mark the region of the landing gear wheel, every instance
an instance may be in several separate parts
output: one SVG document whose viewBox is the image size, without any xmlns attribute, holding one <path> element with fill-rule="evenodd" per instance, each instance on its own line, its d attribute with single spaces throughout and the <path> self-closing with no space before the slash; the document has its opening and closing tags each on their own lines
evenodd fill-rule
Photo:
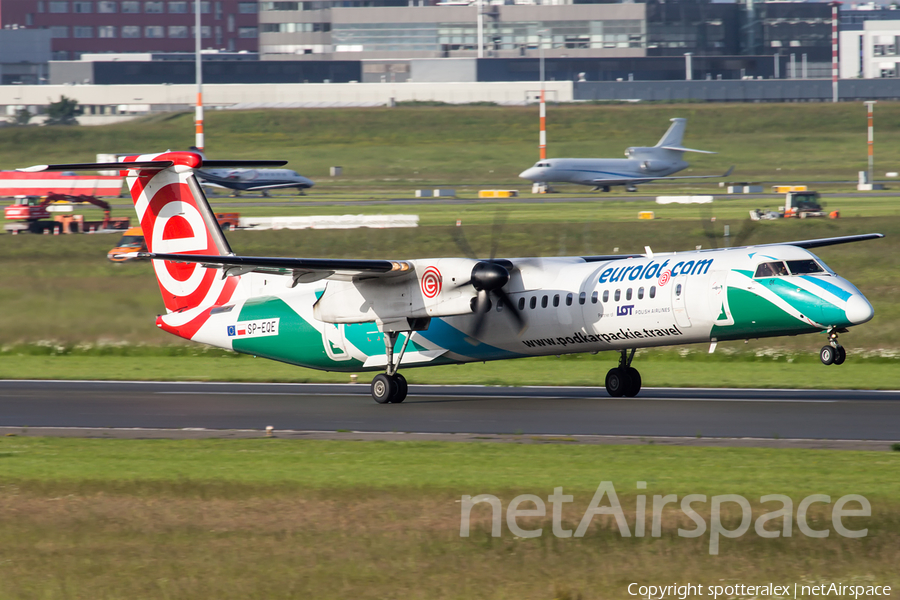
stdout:
<svg viewBox="0 0 900 600">
<path fill-rule="evenodd" d="M 618 368 L 619 367 L 608 370 L 605 383 L 608 394 L 613 397 L 621 397 L 625 395 L 627 391 L 631 389 L 632 385 L 631 379 L 626 369 Z"/>
<path fill-rule="evenodd" d="M 626 370 L 630 385 L 625 389 L 624 396 L 629 397 L 634 397 L 640 392 L 642 381 L 641 376 L 638 370 L 632 367 L 628 367 Z"/>
<path fill-rule="evenodd" d="M 407 396 L 408 390 L 408 385 L 406 379 L 401 374 L 397 373 L 393 376 L 394 382 L 397 387 L 395 395 L 390 400 L 391 403 L 402 403 Z"/>
<path fill-rule="evenodd" d="M 846 351 L 843 346 L 838 346 L 836 349 L 836 354 L 834 358 L 833 364 L 838 365 L 843 364 L 846 358 Z"/>
<path fill-rule="evenodd" d="M 820 354 L 820 358 L 821 362 L 825 365 L 830 365 L 834 363 L 837 354 L 835 348 L 829 345 L 821 347 Z"/>
<path fill-rule="evenodd" d="M 391 402 L 393 398 L 397 395 L 398 387 L 396 380 L 382 373 L 375 376 L 372 381 L 371 386 L 371 395 L 376 402 L 382 404 Z"/>
</svg>

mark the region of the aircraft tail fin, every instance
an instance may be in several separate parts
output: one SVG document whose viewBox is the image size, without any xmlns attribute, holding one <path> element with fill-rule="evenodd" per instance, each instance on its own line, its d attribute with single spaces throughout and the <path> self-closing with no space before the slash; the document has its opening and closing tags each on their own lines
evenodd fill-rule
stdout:
<svg viewBox="0 0 900 600">
<path fill-rule="evenodd" d="M 686 125 L 686 118 L 671 118 L 672 124 L 655 147 L 681 147 Z"/>
<path fill-rule="evenodd" d="M 171 254 L 226 255 L 233 253 L 194 174 L 194 170 L 202 164 L 202 156 L 192 152 L 168 152 L 163 154 L 125 157 L 123 163 L 157 162 L 162 161 L 171 162 L 173 166 L 132 169 L 125 171 L 126 179 L 149 252 Z M 218 279 L 216 269 L 208 269 L 201 265 L 154 260 L 153 265 L 167 311 L 171 313 L 220 304 L 223 294 L 229 298 L 234 286 Z"/>
<path fill-rule="evenodd" d="M 194 173 L 203 166 L 281 166 L 285 161 L 206 161 L 200 154 L 193 152 L 166 152 L 158 154 L 123 157 L 119 166 L 129 188 L 149 252 L 162 254 L 219 256 L 234 255 Z M 168 315 L 158 317 L 157 326 L 169 332 L 191 340 L 208 319 L 212 308 L 228 303 L 234 297 L 241 276 L 222 276 L 217 268 L 209 268 L 201 263 L 189 263 L 153 260 L 153 266 Z M 110 163 L 78 163 L 80 164 L 39 165 L 22 170 L 31 172 L 110 169 Z"/>
</svg>

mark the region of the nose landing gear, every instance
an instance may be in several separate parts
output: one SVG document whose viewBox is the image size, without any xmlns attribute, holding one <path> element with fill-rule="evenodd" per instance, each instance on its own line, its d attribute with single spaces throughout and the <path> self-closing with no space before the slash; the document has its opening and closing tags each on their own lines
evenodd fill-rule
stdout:
<svg viewBox="0 0 900 600">
<path fill-rule="evenodd" d="M 838 333 L 842 332 L 847 330 L 840 331 L 836 328 L 832 328 L 829 332 L 829 344 L 822 347 L 820 351 L 820 359 L 823 364 L 828 365 L 834 364 L 839 365 L 843 364 L 846 358 L 846 350 L 838 342 Z"/>
<path fill-rule="evenodd" d="M 639 371 L 631 366 L 635 351 L 633 348 L 630 353 L 626 350 L 622 350 L 619 361 L 619 366 L 609 370 L 606 376 L 606 389 L 610 396 L 615 397 L 634 397 L 640 392 L 642 382 Z"/>
</svg>

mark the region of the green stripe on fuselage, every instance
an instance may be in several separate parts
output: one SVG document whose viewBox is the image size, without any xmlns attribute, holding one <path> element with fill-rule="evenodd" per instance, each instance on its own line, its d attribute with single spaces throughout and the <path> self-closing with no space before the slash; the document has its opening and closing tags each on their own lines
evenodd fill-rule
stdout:
<svg viewBox="0 0 900 600">
<path fill-rule="evenodd" d="M 714 325 L 711 332 L 711 337 L 720 340 L 739 339 L 811 333 L 819 330 L 791 315 L 767 300 L 749 291 L 732 287 L 728 287 L 728 305 L 734 321 L 734 325 Z"/>
<path fill-rule="evenodd" d="M 321 332 L 313 327 L 281 299 L 274 297 L 261 297 L 250 300 L 242 307 L 239 317 L 239 321 L 280 318 L 277 336 L 259 337 L 235 339 L 232 346 L 235 351 L 307 367 L 328 370 L 358 370 L 362 363 L 355 359 L 337 361 L 329 357 L 325 350 L 323 336 Z"/>
</svg>

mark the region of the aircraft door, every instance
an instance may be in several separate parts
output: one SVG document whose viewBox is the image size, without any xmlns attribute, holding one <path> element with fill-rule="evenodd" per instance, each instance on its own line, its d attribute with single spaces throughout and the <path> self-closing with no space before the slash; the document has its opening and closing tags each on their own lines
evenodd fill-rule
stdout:
<svg viewBox="0 0 900 600">
<path fill-rule="evenodd" d="M 687 282 L 688 278 L 683 276 L 678 276 L 669 280 L 668 285 L 671 289 L 673 314 L 675 319 L 676 325 L 680 328 L 687 328 L 691 327 L 691 321 L 689 316 L 686 295 L 687 297 Z"/>
<path fill-rule="evenodd" d="M 712 271 L 709 275 L 709 299 L 710 317 L 714 325 L 719 326 L 729 326 L 734 324 L 734 320 L 728 303 L 727 286 L 727 279 L 729 271 L 723 270 L 719 271 Z"/>
<path fill-rule="evenodd" d="M 351 356 L 345 349 L 344 324 L 323 323 L 323 329 L 322 333 L 323 339 L 323 346 L 327 355 L 331 360 L 340 361 L 350 360 Z"/>
</svg>

